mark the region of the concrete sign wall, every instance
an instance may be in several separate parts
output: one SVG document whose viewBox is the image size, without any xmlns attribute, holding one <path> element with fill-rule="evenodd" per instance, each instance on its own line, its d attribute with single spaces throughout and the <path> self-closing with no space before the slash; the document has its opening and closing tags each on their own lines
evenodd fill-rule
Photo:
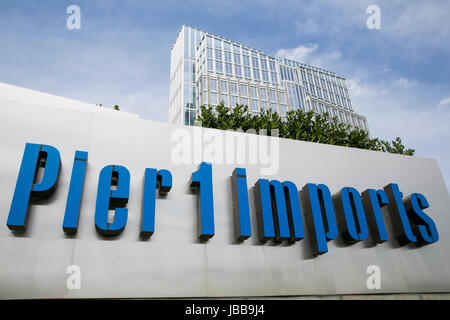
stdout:
<svg viewBox="0 0 450 320">
<path fill-rule="evenodd" d="M 242 133 L 228 133 L 143 120 L 134 117 L 50 107 L 0 100 L 0 257 L 0 298 L 123 297 L 187 297 L 309 295 L 377 293 L 450 292 L 450 203 L 449 196 L 436 160 L 281 139 L 270 139 Z M 423 211 L 435 222 L 440 241 L 419 247 L 409 244 L 402 246 L 395 240 L 387 206 L 381 208 L 390 240 L 376 245 L 368 239 L 349 245 L 341 237 L 327 242 L 329 252 L 316 256 L 311 255 L 312 232 L 304 220 L 305 238 L 295 242 L 259 242 L 254 187 L 259 178 L 294 182 L 300 191 L 306 183 L 326 184 L 333 195 L 344 187 L 352 187 L 361 192 L 369 188 L 381 189 L 390 183 L 397 183 L 404 196 L 414 193 L 424 194 L 430 206 Z M 12 231 L 6 225 L 26 143 L 50 145 L 59 150 L 61 166 L 56 192 L 42 203 L 30 205 L 28 225 L 25 232 Z M 100 170 L 109 165 L 120 165 L 129 170 L 130 177 L 127 224 L 118 236 L 106 237 L 95 230 L 95 213 Z M 198 197 L 189 186 L 192 173 L 197 171 L 201 161 L 212 162 L 214 221 L 214 236 L 205 242 L 198 239 L 197 205 Z M 142 203 L 145 168 L 168 169 L 172 175 L 172 188 L 165 197 L 156 196 L 155 230 L 150 238 L 140 237 Z M 67 236 L 62 228 L 74 157 L 76 150 L 89 152 L 77 234 Z M 236 167 L 246 168 L 251 228 L 251 238 L 236 242 L 231 175 Z M 248 143 L 244 149 L 228 148 L 236 151 L 233 157 L 222 154 L 217 146 L 227 145 L 227 138 L 243 138 Z M 109 210 L 109 222 L 114 221 L 114 211 Z M 251 141 L 257 142 L 251 152 Z"/>
</svg>

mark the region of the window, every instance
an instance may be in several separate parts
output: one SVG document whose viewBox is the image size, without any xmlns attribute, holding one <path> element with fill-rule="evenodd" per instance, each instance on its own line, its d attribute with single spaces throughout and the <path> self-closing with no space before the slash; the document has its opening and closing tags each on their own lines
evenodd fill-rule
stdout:
<svg viewBox="0 0 450 320">
<path fill-rule="evenodd" d="M 306 81 L 306 74 L 304 70 L 301 71 L 301 76 L 303 81 Z"/>
<path fill-rule="evenodd" d="M 268 103 L 264 101 L 262 101 L 261 104 L 261 109 L 265 111 L 268 110 Z"/>
<path fill-rule="evenodd" d="M 250 86 L 250 94 L 251 98 L 258 98 L 257 92 L 257 88 L 253 86 Z"/>
<path fill-rule="evenodd" d="M 241 64 L 241 58 L 240 54 L 234 53 L 234 63 L 237 64 Z"/>
<path fill-rule="evenodd" d="M 206 36 L 206 40 L 207 46 L 212 46 L 212 37 L 210 36 Z"/>
<path fill-rule="evenodd" d="M 221 93 L 226 93 L 228 92 L 228 88 L 227 81 L 221 80 L 220 83 L 220 87 Z"/>
<path fill-rule="evenodd" d="M 236 105 L 237 103 L 238 105 L 238 97 L 236 96 L 231 96 L 231 107 L 235 107 Z"/>
<path fill-rule="evenodd" d="M 249 67 L 244 67 L 244 75 L 247 79 L 251 79 L 251 72 Z"/>
<path fill-rule="evenodd" d="M 278 78 L 276 73 L 272 72 L 271 75 L 271 81 L 274 83 L 278 83 Z"/>
<path fill-rule="evenodd" d="M 232 62 L 232 60 L 231 53 L 226 51 L 224 53 L 224 58 L 226 62 Z"/>
<path fill-rule="evenodd" d="M 220 97 L 220 102 L 223 102 L 225 106 L 229 106 L 228 99 L 228 95 L 226 94 L 221 94 Z"/>
<path fill-rule="evenodd" d="M 268 82 L 269 82 L 269 75 L 268 71 L 264 71 L 263 69 L 262 73 L 262 77 L 263 81 Z"/>
<path fill-rule="evenodd" d="M 233 52 L 238 53 L 240 53 L 240 46 L 237 45 L 233 45 Z"/>
<path fill-rule="evenodd" d="M 251 102 L 251 107 L 252 111 L 259 111 L 258 100 L 252 99 Z"/>
<path fill-rule="evenodd" d="M 210 104 L 216 105 L 217 103 L 217 97 L 218 99 L 217 93 L 215 93 L 211 92 L 210 95 Z"/>
<path fill-rule="evenodd" d="M 204 77 L 202 79 L 202 85 L 204 90 L 207 90 L 207 79 L 208 78 Z"/>
<path fill-rule="evenodd" d="M 286 97 L 284 92 L 283 91 L 279 91 L 278 94 L 280 103 L 286 103 Z"/>
<path fill-rule="evenodd" d="M 263 100 L 267 100 L 267 89 L 265 88 L 260 88 L 260 99 Z"/>
<path fill-rule="evenodd" d="M 230 63 L 225 63 L 225 70 L 228 75 L 232 75 L 232 64 Z"/>
<path fill-rule="evenodd" d="M 230 43 L 228 42 L 224 42 L 224 49 L 230 51 L 231 50 L 230 45 Z"/>
<path fill-rule="evenodd" d="M 215 56 L 216 60 L 222 60 L 222 51 L 218 49 L 215 49 Z"/>
<path fill-rule="evenodd" d="M 219 39 L 215 38 L 214 41 L 216 49 L 217 48 L 222 48 L 222 41 Z"/>
<path fill-rule="evenodd" d="M 210 79 L 210 90 L 217 91 L 217 80 L 215 79 Z"/>
<path fill-rule="evenodd" d="M 265 59 L 261 59 L 261 68 L 265 70 L 269 69 L 267 67 L 267 61 Z"/>
<path fill-rule="evenodd" d="M 287 105 L 283 104 L 281 104 L 280 107 L 280 112 L 282 116 L 285 116 L 287 112 Z"/>
<path fill-rule="evenodd" d="M 237 83 L 233 82 L 230 82 L 230 90 L 231 94 L 238 94 L 238 88 Z"/>
<path fill-rule="evenodd" d="M 276 66 L 275 61 L 271 60 L 269 60 L 269 64 L 271 72 L 272 71 L 276 71 Z"/>
<path fill-rule="evenodd" d="M 256 80 L 260 80 L 260 78 L 259 69 L 253 69 L 253 79 Z"/>
<path fill-rule="evenodd" d="M 273 102 L 269 103 L 271 104 L 271 108 L 274 112 L 278 112 L 278 104 Z"/>
<path fill-rule="evenodd" d="M 244 55 L 245 56 L 242 56 L 243 61 L 243 65 L 248 66 L 250 66 L 250 62 L 249 57 Z"/>
<path fill-rule="evenodd" d="M 208 59 L 207 61 L 208 67 L 208 71 L 213 72 L 213 60 Z"/>
<path fill-rule="evenodd" d="M 208 47 L 206 51 L 207 51 L 207 58 L 208 58 L 212 59 L 213 57 L 213 49 Z"/>
<path fill-rule="evenodd" d="M 223 71 L 223 65 L 221 61 L 216 61 L 216 72 L 218 73 L 222 73 Z"/>
<path fill-rule="evenodd" d="M 312 101 L 313 109 L 314 112 L 318 112 L 317 105 L 316 101 Z"/>
<path fill-rule="evenodd" d="M 241 104 L 245 106 L 249 106 L 248 99 L 249 98 L 241 98 Z"/>
<path fill-rule="evenodd" d="M 259 68 L 258 58 L 254 57 L 252 57 L 252 66 L 255 68 Z"/>
<path fill-rule="evenodd" d="M 243 97 L 247 97 L 248 95 L 248 86 L 246 84 L 242 84 L 240 85 L 241 95 Z"/>
<path fill-rule="evenodd" d="M 314 88 L 314 87 L 311 83 L 310 86 L 310 91 L 312 95 L 316 95 Z"/>
<path fill-rule="evenodd" d="M 235 71 L 235 75 L 236 77 L 241 78 L 242 74 L 241 70 L 241 66 L 239 65 L 235 65 L 234 67 Z"/>
<path fill-rule="evenodd" d="M 276 102 L 277 100 L 276 95 L 276 91 L 272 89 L 270 89 L 269 92 L 270 97 L 270 101 L 272 101 Z"/>
</svg>

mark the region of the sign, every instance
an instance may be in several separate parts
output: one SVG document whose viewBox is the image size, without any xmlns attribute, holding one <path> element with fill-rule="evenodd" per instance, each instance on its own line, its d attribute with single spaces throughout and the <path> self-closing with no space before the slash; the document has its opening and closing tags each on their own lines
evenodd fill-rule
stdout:
<svg viewBox="0 0 450 320">
<path fill-rule="evenodd" d="M 118 112 L 110 114 L 63 108 L 43 107 L 32 104 L 0 102 L 0 147 L 2 154 L 0 162 L 0 252 L 3 261 L 0 270 L 0 298 L 20 298 L 223 297 L 299 295 L 325 295 L 378 293 L 450 292 L 450 238 L 449 194 L 435 159 L 407 156 L 232 132 L 226 134 L 236 141 L 240 136 L 258 143 L 277 141 L 278 163 L 262 173 L 267 162 L 249 161 L 233 162 L 224 154 L 220 163 L 207 155 L 218 151 L 209 145 L 222 131 L 175 125 L 122 116 Z M 172 153 L 181 145 L 173 137 L 183 132 L 199 145 L 191 153 L 191 161 L 173 161 Z M 202 132 L 202 139 L 195 140 L 196 131 Z"/>
</svg>

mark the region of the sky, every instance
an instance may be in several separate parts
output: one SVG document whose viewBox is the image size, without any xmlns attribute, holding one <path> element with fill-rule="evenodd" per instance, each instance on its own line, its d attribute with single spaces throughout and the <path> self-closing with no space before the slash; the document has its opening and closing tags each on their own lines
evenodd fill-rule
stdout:
<svg viewBox="0 0 450 320">
<path fill-rule="evenodd" d="M 248 1 L 241 0 L 127 1 L 0 0 L 0 82 L 6 83 L 113 108 L 117 103 L 123 111 L 139 114 L 141 118 L 168 122 L 170 52 L 182 24 L 194 27 L 255 48 L 273 56 L 289 58 L 332 71 L 347 79 L 354 110 L 367 118 L 372 136 L 387 140 L 400 136 L 405 146 L 416 150 L 416 156 L 427 157 L 437 159 L 448 188 L 450 184 L 450 18 L 450 1 L 442 0 L 412 1 L 352 0 L 280 1 L 270 0 Z M 66 23 L 70 15 L 66 11 L 70 5 L 80 6 L 80 29 L 68 29 Z M 380 29 L 368 29 L 367 21 L 371 14 L 365 11 L 371 4 L 380 7 Z"/>
</svg>

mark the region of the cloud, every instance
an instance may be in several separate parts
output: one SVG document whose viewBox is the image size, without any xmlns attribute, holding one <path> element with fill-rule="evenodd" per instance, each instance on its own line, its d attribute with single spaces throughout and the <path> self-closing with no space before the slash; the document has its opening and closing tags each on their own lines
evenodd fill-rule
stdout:
<svg viewBox="0 0 450 320">
<path fill-rule="evenodd" d="M 438 107 L 449 105 L 450 107 L 450 97 L 443 99 L 439 102 L 438 106 L 440 106 Z"/>
<path fill-rule="evenodd" d="M 394 81 L 393 84 L 398 87 L 405 88 L 410 88 L 415 86 L 416 84 L 416 83 L 407 79 L 402 77 Z"/>
<path fill-rule="evenodd" d="M 299 47 L 288 49 L 280 49 L 276 52 L 275 56 L 279 58 L 285 58 L 296 61 L 301 62 L 305 61 L 308 57 L 309 56 L 318 49 L 318 45 L 316 44 L 311 44 L 307 46 L 301 45 L 297 46 Z"/>
<path fill-rule="evenodd" d="M 278 50 L 275 54 L 276 57 L 281 58 L 285 58 L 322 68 L 332 70 L 333 66 L 341 59 L 342 55 L 339 50 L 335 50 L 328 52 L 318 52 L 319 45 L 315 44 L 311 44 L 305 45 L 300 44 L 300 45 L 294 48 L 287 48 L 289 49 L 282 48 Z"/>
</svg>

